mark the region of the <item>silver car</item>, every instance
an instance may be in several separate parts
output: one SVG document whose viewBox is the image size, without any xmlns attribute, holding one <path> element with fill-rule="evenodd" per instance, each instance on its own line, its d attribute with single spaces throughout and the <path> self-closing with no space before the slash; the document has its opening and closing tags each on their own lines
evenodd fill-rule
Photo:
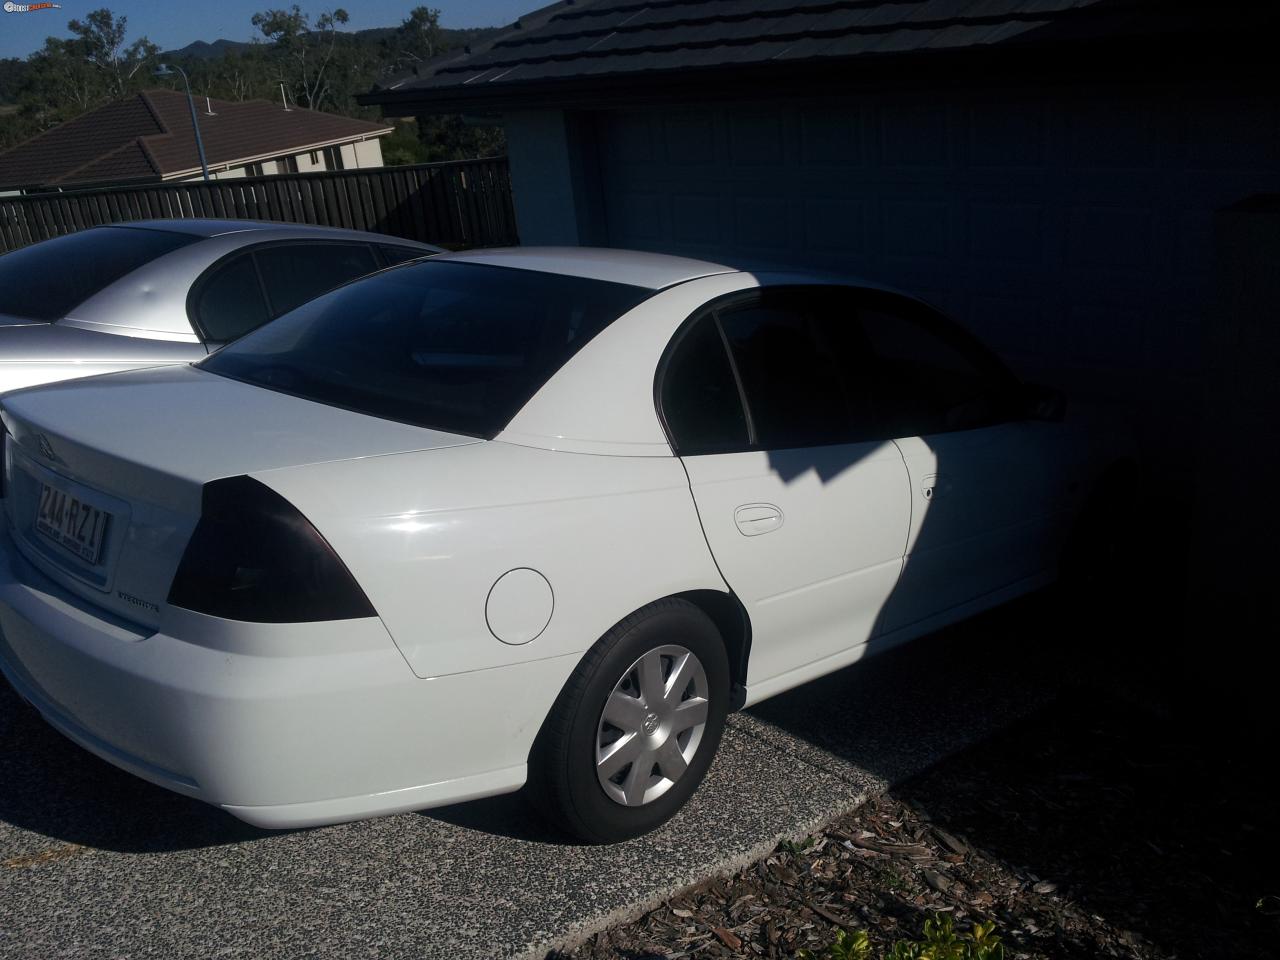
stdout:
<svg viewBox="0 0 1280 960">
<path fill-rule="evenodd" d="M 442 252 L 438 247 L 378 234 L 333 228 L 254 221 L 195 219 L 137 221 L 90 228 L 28 246 L 0 257 L 0 392 L 31 385 L 138 367 L 198 360 L 213 350 L 335 286 L 393 264 Z"/>
</svg>

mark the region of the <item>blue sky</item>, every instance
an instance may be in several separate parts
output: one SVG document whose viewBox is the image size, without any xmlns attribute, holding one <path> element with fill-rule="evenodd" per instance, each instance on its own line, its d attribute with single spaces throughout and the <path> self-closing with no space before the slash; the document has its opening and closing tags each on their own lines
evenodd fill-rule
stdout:
<svg viewBox="0 0 1280 960">
<path fill-rule="evenodd" d="M 42 46 L 46 35 L 67 36 L 66 22 L 104 6 L 128 18 L 129 40 L 146 35 L 164 50 L 178 48 L 196 40 L 214 41 L 218 39 L 249 40 L 254 32 L 250 21 L 253 13 L 267 8 L 288 8 L 293 0 L 158 0 L 61 0 L 61 9 L 46 9 L 23 13 L 7 13 L 0 2 L 0 57 L 24 57 Z M 545 5 L 546 0 L 369 0 L 340 0 L 315 3 L 298 0 L 304 11 L 315 14 L 341 5 L 351 16 L 347 30 L 398 25 L 414 6 L 425 5 L 440 9 L 443 27 L 499 26 L 511 22 L 520 15 Z M 40 0 L 14 0 L 27 6 Z"/>
</svg>

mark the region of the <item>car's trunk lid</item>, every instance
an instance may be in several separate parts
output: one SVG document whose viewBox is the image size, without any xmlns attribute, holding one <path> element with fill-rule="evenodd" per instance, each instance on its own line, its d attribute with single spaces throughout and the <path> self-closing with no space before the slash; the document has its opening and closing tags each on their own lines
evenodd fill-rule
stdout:
<svg viewBox="0 0 1280 960">
<path fill-rule="evenodd" d="M 172 577 L 199 516 L 203 485 L 211 480 L 289 466 L 391 454 L 475 442 L 473 438 L 377 419 L 245 384 L 184 366 L 158 368 L 67 382 L 7 394 L 0 403 L 8 432 L 6 512 L 13 537 L 29 560 L 62 585 L 120 615 L 149 626 L 157 626 Z M 68 528 L 73 508 L 76 524 Z"/>
</svg>

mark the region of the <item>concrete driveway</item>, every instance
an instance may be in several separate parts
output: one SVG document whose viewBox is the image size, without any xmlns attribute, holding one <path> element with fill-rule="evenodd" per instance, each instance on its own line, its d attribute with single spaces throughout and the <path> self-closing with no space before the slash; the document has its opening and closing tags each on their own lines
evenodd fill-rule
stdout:
<svg viewBox="0 0 1280 960">
<path fill-rule="evenodd" d="M 881 655 L 733 717 L 710 775 L 685 813 L 654 835 L 609 848 L 566 845 L 525 812 L 519 797 L 504 797 L 423 813 L 290 833 L 267 833 L 121 773 L 66 741 L 0 682 L 0 957 L 155 957 L 480 958 L 538 955 L 640 910 L 688 884 L 762 855 L 783 836 L 796 836 L 1024 714 L 1053 695 L 1058 671 L 1044 663 L 1044 653 L 1062 649 L 1049 600 L 1035 597 L 901 649 Z"/>
</svg>

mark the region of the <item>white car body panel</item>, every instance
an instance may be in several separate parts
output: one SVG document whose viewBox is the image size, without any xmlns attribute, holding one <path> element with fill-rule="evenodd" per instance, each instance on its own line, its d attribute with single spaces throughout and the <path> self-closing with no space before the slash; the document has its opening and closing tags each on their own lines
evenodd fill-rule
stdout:
<svg viewBox="0 0 1280 960">
<path fill-rule="evenodd" d="M 902 581 L 884 611 L 884 630 L 896 631 L 1034 575 L 1050 572 L 1060 551 L 1073 505 L 1084 485 L 1086 463 L 1080 455 L 1077 432 L 1065 423 L 1017 422 L 960 432 L 897 440 L 910 474 L 913 515 Z"/>
<path fill-rule="evenodd" d="M 759 285 L 751 274 L 730 273 L 691 280 L 656 294 L 607 327 L 572 358 L 529 401 L 498 436 L 499 440 L 557 450 L 620 456 L 671 457 L 671 449 L 654 407 L 654 370 L 672 336 L 687 317 L 710 299 Z M 590 403 L 581 402 L 583 397 L 593 398 Z"/>
<path fill-rule="evenodd" d="M 534 449 L 496 441 L 371 460 L 335 462 L 253 474 L 300 509 L 346 560 L 415 672 L 421 677 L 435 677 L 582 652 L 626 614 L 658 598 L 696 589 L 726 590 L 702 535 L 681 462 L 674 458 L 595 456 Z M 496 641 L 485 618 L 486 599 L 500 576 L 516 568 L 533 569 L 547 579 L 555 598 L 551 620 L 533 641 L 515 646 Z M 378 511 L 351 509 L 353 496 Z"/>
<path fill-rule="evenodd" d="M 878 615 L 897 583 L 911 518 L 907 471 L 894 444 L 865 443 L 769 452 L 762 451 L 687 457 L 684 461 L 706 536 L 722 573 L 750 615 L 753 638 L 747 688 L 804 665 L 867 643 L 874 633 Z M 770 527 L 761 533 L 752 528 L 763 523 Z"/>
<path fill-rule="evenodd" d="M 471 262 L 511 268 L 540 271 L 591 279 L 599 279 L 657 290 L 681 284 L 690 280 L 715 274 L 728 274 L 737 272 L 733 267 L 684 257 L 638 251 L 588 247 L 514 247 L 510 248 L 480 248 L 441 255 L 440 259 Z"/>
<path fill-rule="evenodd" d="M 200 512 L 203 485 L 211 480 L 270 469 L 292 463 L 368 457 L 478 442 L 470 438 L 368 417 L 219 377 L 188 366 L 171 366 L 54 384 L 6 396 L 5 407 L 16 443 L 10 443 L 8 457 L 18 460 L 7 505 L 16 543 L 28 560 L 78 594 L 117 614 L 157 628 L 169 585 Z M 93 582 L 84 566 L 68 560 L 32 531 L 36 482 L 57 479 L 74 490 L 81 484 L 125 506 L 115 508 L 123 523 L 107 533 L 105 580 Z M 175 442 L 184 437 L 200 438 L 175 457 Z M 52 461 L 41 453 L 41 436 L 57 458 Z M 110 438 L 110 454 L 103 452 L 103 438 Z"/>
<path fill-rule="evenodd" d="M 301 624 L 243 624 L 167 606 L 157 631 L 109 618 L 60 588 L 10 549 L 0 549 L 0 666 L 14 687 L 63 733 L 103 759 L 160 786 L 221 806 L 248 822 L 267 827 L 299 827 L 418 808 L 514 790 L 523 783 L 529 746 L 573 662 L 550 659 L 431 681 L 416 679 L 377 618 Z M 9 546 L 0 524 L 0 545 Z"/>
</svg>

